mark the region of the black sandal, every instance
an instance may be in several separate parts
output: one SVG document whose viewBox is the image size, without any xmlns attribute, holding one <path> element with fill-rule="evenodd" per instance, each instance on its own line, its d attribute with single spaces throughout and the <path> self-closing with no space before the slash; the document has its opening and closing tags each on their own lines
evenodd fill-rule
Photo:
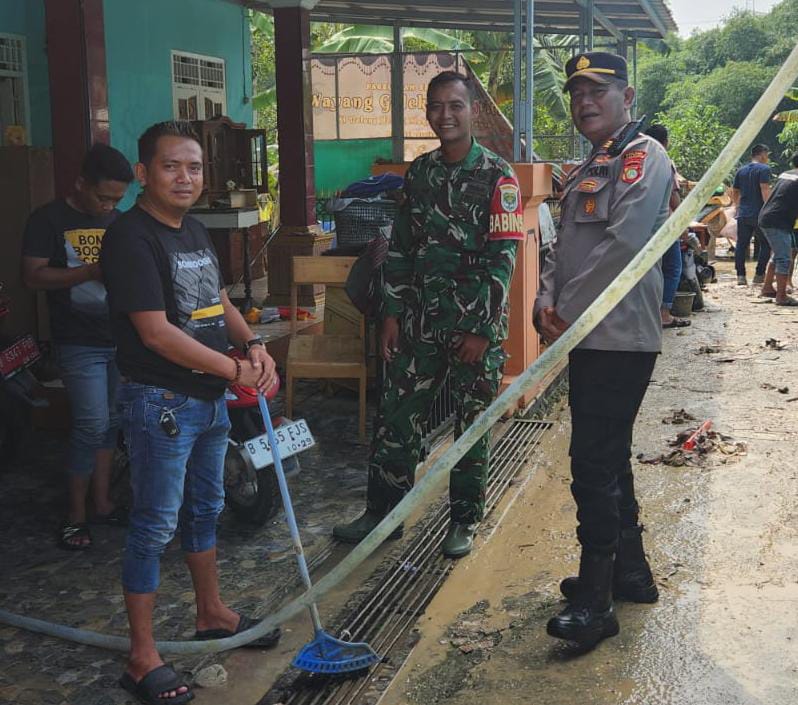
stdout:
<svg viewBox="0 0 798 705">
<path fill-rule="evenodd" d="M 200 640 L 206 640 L 227 638 L 248 630 L 257 625 L 260 621 L 240 614 L 240 619 L 235 631 L 218 628 L 214 629 L 201 630 L 195 631 L 195 639 Z M 250 642 L 242 645 L 242 648 L 272 648 L 277 645 L 281 637 L 281 629 L 279 627 Z"/>
<path fill-rule="evenodd" d="M 128 525 L 129 511 L 126 507 L 118 506 L 113 509 L 109 514 L 96 514 L 89 518 L 88 523 L 92 525 L 104 525 L 114 527 L 125 527 Z"/>
<path fill-rule="evenodd" d="M 129 673 L 125 672 L 119 681 L 119 685 L 134 696 L 145 705 L 163 705 L 167 703 L 174 705 L 181 705 L 194 699 L 194 694 L 188 686 L 172 667 L 164 664 L 154 669 L 148 673 L 137 682 L 133 678 Z M 163 694 L 178 690 L 183 687 L 189 688 L 186 692 L 178 694 L 174 697 L 159 697 Z"/>
<path fill-rule="evenodd" d="M 86 523 L 75 523 L 65 522 L 61 529 L 58 546 L 64 550 L 79 551 L 88 550 L 92 545 L 92 538 L 88 527 Z M 75 538 L 79 540 L 84 538 L 89 540 L 84 543 L 74 543 Z"/>
</svg>

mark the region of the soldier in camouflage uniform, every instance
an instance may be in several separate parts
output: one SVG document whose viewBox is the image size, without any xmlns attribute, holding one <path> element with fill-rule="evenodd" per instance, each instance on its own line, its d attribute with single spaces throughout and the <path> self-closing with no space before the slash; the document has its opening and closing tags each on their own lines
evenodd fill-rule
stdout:
<svg viewBox="0 0 798 705">
<path fill-rule="evenodd" d="M 334 528 L 334 535 L 342 541 L 360 542 L 412 486 L 419 457 L 422 428 L 437 394 L 448 372 L 456 405 L 456 434 L 460 434 L 491 403 L 498 391 L 505 355 L 500 345 L 507 336 L 507 302 L 518 240 L 523 238 L 522 208 L 517 180 L 509 164 L 474 141 L 471 135 L 472 97 L 468 78 L 446 71 L 433 79 L 428 89 L 427 119 L 441 142 L 441 147 L 414 160 L 406 174 L 404 202 L 396 219 L 384 271 L 382 353 L 388 364 L 369 466 L 367 511 L 354 522 Z M 482 519 L 490 438 L 486 435 L 470 449 L 450 474 L 451 525 L 443 546 L 444 555 L 460 558 L 471 550 L 475 525 Z"/>
</svg>

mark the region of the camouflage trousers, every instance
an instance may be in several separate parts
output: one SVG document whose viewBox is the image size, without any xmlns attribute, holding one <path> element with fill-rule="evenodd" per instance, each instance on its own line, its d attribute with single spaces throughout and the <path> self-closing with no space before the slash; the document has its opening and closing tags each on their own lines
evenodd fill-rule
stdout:
<svg viewBox="0 0 798 705">
<path fill-rule="evenodd" d="M 368 481 L 368 509 L 379 514 L 385 513 L 398 503 L 413 486 L 420 453 L 423 427 L 429 416 L 435 399 L 448 373 L 456 412 L 455 435 L 459 436 L 496 397 L 502 374 L 501 370 L 505 356 L 499 345 L 490 345 L 482 361 L 475 364 L 464 364 L 455 355 L 453 334 L 443 331 L 425 331 L 423 336 L 412 340 L 403 333 L 400 338 L 399 351 L 388 365 L 372 444 Z M 473 446 L 452 471 L 450 477 L 450 504 L 452 522 L 473 523 L 481 520 L 484 509 L 490 439 L 487 433 Z"/>
</svg>

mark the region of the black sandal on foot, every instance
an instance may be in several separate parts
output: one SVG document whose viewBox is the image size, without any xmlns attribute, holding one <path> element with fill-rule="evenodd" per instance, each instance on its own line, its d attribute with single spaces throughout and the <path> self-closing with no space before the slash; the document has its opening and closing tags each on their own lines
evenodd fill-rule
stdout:
<svg viewBox="0 0 798 705">
<path fill-rule="evenodd" d="M 88 523 L 92 525 L 105 525 L 115 527 L 125 527 L 128 525 L 129 511 L 127 507 L 118 506 L 107 514 L 96 514 L 89 518 Z"/>
<path fill-rule="evenodd" d="M 251 618 L 244 615 L 240 615 L 240 619 L 235 631 L 218 628 L 214 629 L 201 630 L 195 631 L 195 639 L 200 640 L 206 640 L 227 638 L 248 630 L 257 625 L 260 621 Z M 279 627 L 250 642 L 242 645 L 242 648 L 271 648 L 277 645 L 281 636 L 281 629 Z"/>
<path fill-rule="evenodd" d="M 61 528 L 58 546 L 63 549 L 67 550 L 78 551 L 88 550 L 92 545 L 91 535 L 88 527 L 86 523 L 74 523 L 66 522 Z M 85 539 L 89 539 L 84 543 L 75 543 L 75 540 Z"/>
<path fill-rule="evenodd" d="M 172 667 L 164 664 L 154 669 L 148 673 L 137 682 L 133 678 L 129 673 L 125 672 L 119 681 L 119 685 L 134 696 L 145 705 L 182 705 L 194 699 L 194 694 L 189 687 Z M 183 687 L 189 688 L 186 692 L 178 694 L 174 697 L 159 697 L 163 694 L 175 691 Z"/>
</svg>

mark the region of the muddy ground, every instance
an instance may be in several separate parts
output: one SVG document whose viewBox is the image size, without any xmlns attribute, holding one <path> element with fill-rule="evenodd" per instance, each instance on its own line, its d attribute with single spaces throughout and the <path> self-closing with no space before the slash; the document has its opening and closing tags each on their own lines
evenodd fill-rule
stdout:
<svg viewBox="0 0 798 705">
<path fill-rule="evenodd" d="M 524 480 L 505 499 L 502 521 L 484 537 L 478 551 L 460 562 L 419 623 L 420 641 L 380 705 L 496 705 L 792 705 L 798 701 L 798 488 L 795 459 L 798 428 L 798 312 L 757 299 L 755 289 L 737 287 L 729 263 L 721 263 L 719 282 L 709 288 L 706 312 L 695 314 L 690 329 L 666 331 L 664 348 L 636 427 L 634 452 L 649 458 L 671 451 L 668 443 L 677 433 L 706 419 L 733 440 L 708 454 L 701 465 L 643 464 L 635 460 L 638 493 L 643 507 L 647 547 L 662 595 L 657 605 L 618 604 L 621 633 L 585 656 L 576 654 L 545 634 L 545 621 L 560 609 L 559 579 L 575 572 L 578 556 L 567 468 L 568 410 L 562 410 Z M 663 423 L 681 408 L 697 419 L 681 424 Z M 732 442 L 745 443 L 744 454 Z"/>
</svg>

